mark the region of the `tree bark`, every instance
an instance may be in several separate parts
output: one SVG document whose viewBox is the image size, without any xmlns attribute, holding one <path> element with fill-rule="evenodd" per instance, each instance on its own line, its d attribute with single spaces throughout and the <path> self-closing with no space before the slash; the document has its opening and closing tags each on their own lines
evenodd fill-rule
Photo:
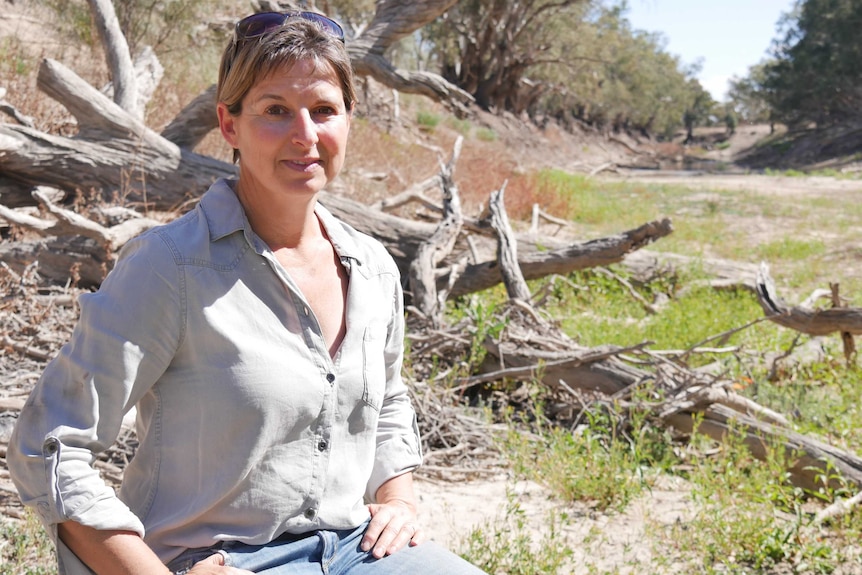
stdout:
<svg viewBox="0 0 862 575">
<path fill-rule="evenodd" d="M 88 0 L 99 37 L 104 48 L 113 83 L 113 97 L 115 102 L 132 117 L 139 120 L 143 119 L 143 109 L 139 107 L 136 75 L 126 39 L 121 29 L 111 0 Z"/>
<path fill-rule="evenodd" d="M 435 272 L 440 262 L 450 254 L 461 231 L 463 219 L 460 204 L 460 197 L 453 178 L 455 165 L 460 154 L 463 138 L 459 136 L 455 144 L 452 156 L 448 164 L 441 169 L 440 180 L 443 190 L 443 218 L 432 235 L 418 249 L 416 255 L 409 264 L 408 276 L 413 305 L 430 320 L 432 325 L 436 327 L 440 325 L 445 302 L 445 291 L 438 293 Z"/>
<path fill-rule="evenodd" d="M 456 111 L 466 114 L 468 105 L 474 101 L 472 95 L 447 81 L 439 75 L 421 71 L 409 71 L 396 68 L 385 57 L 385 52 L 396 42 L 439 17 L 455 4 L 458 0 L 382 0 L 377 2 L 375 16 L 364 32 L 347 46 L 356 73 L 361 76 L 370 76 L 385 85 L 401 92 L 419 94 L 449 105 Z"/>
<path fill-rule="evenodd" d="M 216 178 L 236 174 L 233 165 L 184 150 L 146 127 L 105 96 L 58 62 L 46 58 L 40 67 L 38 82 L 40 88 L 65 106 L 76 118 L 80 127 L 78 135 L 74 138 L 51 135 L 21 126 L 0 123 L 0 168 L 6 177 L 23 184 L 11 204 L 31 204 L 28 185 L 47 185 L 61 189 L 71 194 L 77 191 L 101 191 L 104 197 L 118 196 L 163 210 L 172 210 L 189 199 L 199 197 Z"/>
<path fill-rule="evenodd" d="M 815 336 L 820 336 L 838 332 L 856 335 L 862 334 L 862 308 L 836 307 L 825 309 L 813 309 L 801 306 L 788 306 L 777 294 L 774 283 L 769 274 L 767 264 L 762 264 L 757 277 L 756 288 L 758 300 L 768 319 L 782 326 L 804 333 Z"/>
<path fill-rule="evenodd" d="M 500 190 L 492 193 L 489 205 L 491 225 L 498 235 L 497 260 L 500 266 L 501 273 L 506 290 L 511 300 L 518 300 L 524 303 L 529 303 L 531 296 L 529 289 L 518 264 L 517 251 L 517 242 L 512 231 L 504 205 L 504 199 L 505 183 Z"/>
</svg>

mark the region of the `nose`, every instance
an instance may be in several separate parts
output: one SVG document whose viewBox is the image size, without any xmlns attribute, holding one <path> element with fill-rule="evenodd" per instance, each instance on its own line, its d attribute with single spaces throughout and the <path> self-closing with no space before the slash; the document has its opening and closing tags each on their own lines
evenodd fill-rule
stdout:
<svg viewBox="0 0 862 575">
<path fill-rule="evenodd" d="M 302 109 L 296 114 L 291 131 L 291 139 L 293 143 L 303 146 L 307 148 L 313 146 L 318 141 L 317 132 L 317 127 L 315 122 L 311 115 L 310 111 L 306 109 Z"/>
</svg>

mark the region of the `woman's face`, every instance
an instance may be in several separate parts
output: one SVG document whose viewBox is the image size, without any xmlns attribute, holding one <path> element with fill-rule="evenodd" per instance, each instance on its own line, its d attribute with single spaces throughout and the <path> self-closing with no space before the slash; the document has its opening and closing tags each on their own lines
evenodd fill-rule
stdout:
<svg viewBox="0 0 862 575">
<path fill-rule="evenodd" d="M 339 173 L 344 162 L 352 111 L 346 109 L 339 80 L 330 66 L 317 64 L 311 60 L 303 60 L 258 81 L 243 98 L 240 115 L 232 116 L 222 102 L 217 105 L 221 131 L 228 143 L 240 152 L 240 185 L 243 193 L 261 195 L 263 200 L 276 200 L 284 194 L 316 194 Z"/>
</svg>

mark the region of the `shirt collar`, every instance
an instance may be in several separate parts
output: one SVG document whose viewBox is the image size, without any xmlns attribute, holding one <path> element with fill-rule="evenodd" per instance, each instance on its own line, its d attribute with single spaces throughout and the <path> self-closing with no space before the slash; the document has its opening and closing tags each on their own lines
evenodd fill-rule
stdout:
<svg viewBox="0 0 862 575">
<path fill-rule="evenodd" d="M 200 205 L 208 224 L 211 242 L 217 241 L 238 231 L 253 231 L 246 217 L 241 204 L 235 192 L 236 180 L 221 178 L 214 183 L 201 199 Z M 356 240 L 343 223 L 338 220 L 325 208 L 318 201 L 315 206 L 315 212 L 322 224 L 339 257 L 343 259 L 348 258 L 361 262 L 361 251 Z"/>
</svg>

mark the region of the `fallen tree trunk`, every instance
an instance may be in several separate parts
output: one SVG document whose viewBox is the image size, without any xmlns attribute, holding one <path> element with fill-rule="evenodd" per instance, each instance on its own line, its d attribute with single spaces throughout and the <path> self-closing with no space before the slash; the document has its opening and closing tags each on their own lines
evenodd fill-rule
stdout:
<svg viewBox="0 0 862 575">
<path fill-rule="evenodd" d="M 783 456 L 795 485 L 814 492 L 823 487 L 834 489 L 844 488 L 842 479 L 853 484 L 858 488 L 862 488 L 862 458 L 808 436 L 797 433 L 789 429 L 769 424 L 720 404 L 713 404 L 698 413 L 680 413 L 666 418 L 667 423 L 686 433 L 702 433 L 720 442 L 726 440 L 730 433 L 742 433 L 744 442 L 754 457 L 762 460 L 767 458 L 769 450 L 777 448 L 783 450 Z"/>
<path fill-rule="evenodd" d="M 115 195 L 162 210 L 172 210 L 190 199 L 199 197 L 216 178 L 236 174 L 234 166 L 207 156 L 199 155 L 183 149 L 146 127 L 101 93 L 58 62 L 48 59 L 42 62 L 38 78 L 39 87 L 67 108 L 75 117 L 80 127 L 78 135 L 74 138 L 51 135 L 23 126 L 0 124 L 0 167 L 6 178 L 22 184 L 10 205 L 32 204 L 29 185 L 46 185 L 62 189 L 67 193 L 99 191 L 106 199 Z M 7 187 L 3 203 L 11 192 Z"/>
</svg>

